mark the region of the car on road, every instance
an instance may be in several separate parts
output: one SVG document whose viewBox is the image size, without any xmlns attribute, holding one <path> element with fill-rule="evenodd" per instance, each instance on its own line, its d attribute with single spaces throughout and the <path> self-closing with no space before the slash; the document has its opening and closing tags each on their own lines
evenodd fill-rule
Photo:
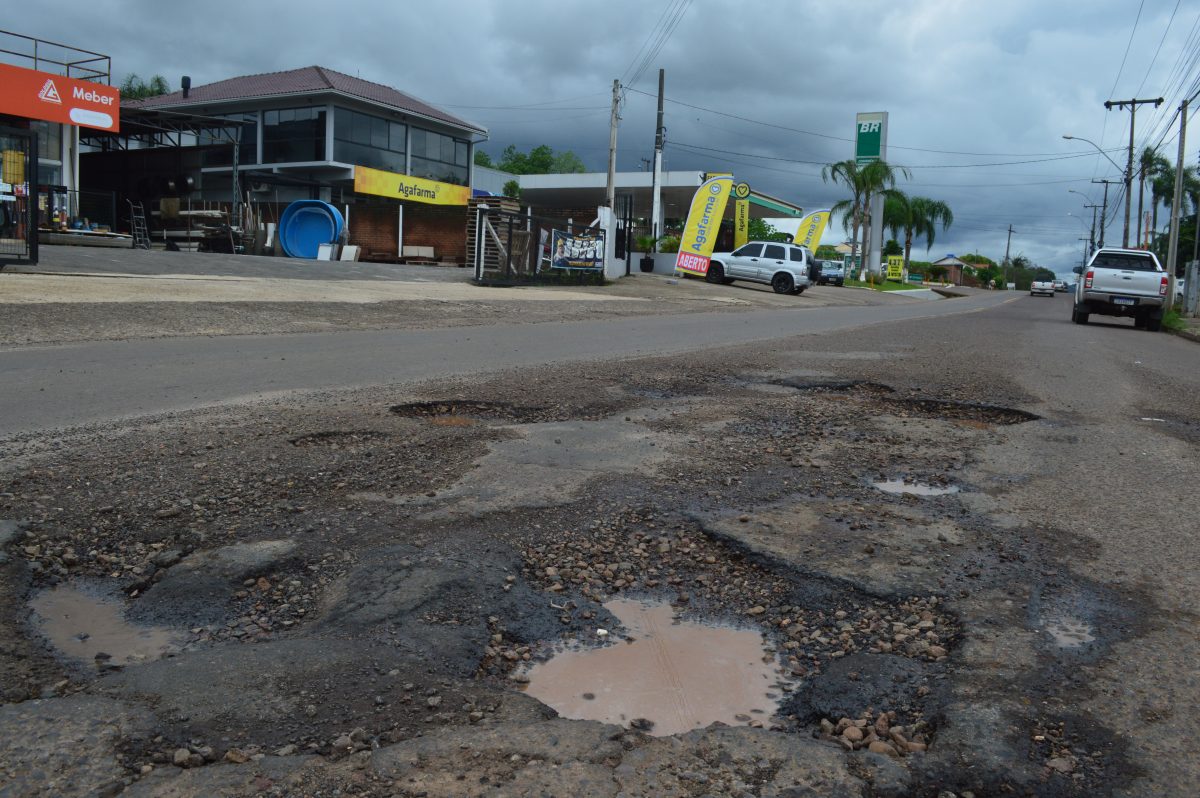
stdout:
<svg viewBox="0 0 1200 798">
<path fill-rule="evenodd" d="M 1053 297 L 1055 293 L 1056 289 L 1055 281 L 1049 280 L 1035 280 L 1031 283 L 1030 296 L 1044 295 Z"/>
<path fill-rule="evenodd" d="M 807 248 L 786 243 L 774 242 L 752 241 L 731 252 L 716 253 L 712 256 L 706 278 L 709 282 L 725 284 L 738 280 L 768 284 L 778 294 L 800 294 L 811 285 L 810 269 L 816 270 L 815 256 Z"/>
<path fill-rule="evenodd" d="M 1069 289 L 1066 281 L 1062 280 L 1053 280 L 1054 287 L 1055 292 L 1065 292 Z"/>
<path fill-rule="evenodd" d="M 1154 331 L 1160 331 L 1168 285 L 1168 276 L 1155 255 L 1149 251 L 1117 248 L 1104 248 L 1096 251 L 1085 267 L 1076 267 L 1075 271 L 1082 276 L 1076 287 L 1071 320 L 1078 324 L 1086 324 L 1091 314 L 1133 318 L 1136 327 Z"/>
<path fill-rule="evenodd" d="M 829 260 L 820 261 L 820 270 L 817 283 L 821 285 L 831 284 L 839 286 L 843 286 L 845 277 L 844 266 L 841 262 Z"/>
</svg>

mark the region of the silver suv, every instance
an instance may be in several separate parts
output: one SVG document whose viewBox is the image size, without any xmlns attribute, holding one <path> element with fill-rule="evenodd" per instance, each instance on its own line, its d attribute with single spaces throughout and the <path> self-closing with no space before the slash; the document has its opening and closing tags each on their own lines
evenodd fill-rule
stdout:
<svg viewBox="0 0 1200 798">
<path fill-rule="evenodd" d="M 727 284 L 737 280 L 742 280 L 769 284 L 777 294 L 800 294 L 812 284 L 812 273 L 817 271 L 816 262 L 811 252 L 807 248 L 784 243 L 754 241 L 746 244 L 732 252 L 716 253 L 712 256 L 706 278 L 710 282 Z"/>
<path fill-rule="evenodd" d="M 1147 251 L 1117 248 L 1104 248 L 1096 251 L 1086 267 L 1075 267 L 1074 271 L 1082 276 L 1076 286 L 1071 320 L 1078 324 L 1086 324 L 1092 314 L 1132 317 L 1136 327 L 1154 331 L 1160 331 L 1168 283 L 1168 276 L 1153 253 Z"/>
</svg>

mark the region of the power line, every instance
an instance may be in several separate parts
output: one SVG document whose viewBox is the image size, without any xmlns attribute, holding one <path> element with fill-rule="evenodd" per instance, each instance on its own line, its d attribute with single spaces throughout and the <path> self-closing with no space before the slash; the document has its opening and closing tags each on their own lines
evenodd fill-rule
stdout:
<svg viewBox="0 0 1200 798">
<path fill-rule="evenodd" d="M 678 9 L 674 15 L 663 28 L 656 42 L 646 54 L 628 82 L 630 86 L 636 85 L 670 38 L 686 14 L 693 0 L 681 0 Z"/>
<path fill-rule="evenodd" d="M 1091 156 L 1093 152 L 1089 151 L 1070 155 L 1060 155 L 1055 157 L 1027 160 L 985 163 L 965 164 L 918 164 L 908 165 L 893 162 L 894 166 L 910 169 L 931 169 L 974 168 L 1015 165 L 1033 163 L 1041 163 L 1087 157 Z M 816 161 L 755 154 L 687 144 L 680 142 L 675 142 L 681 146 L 685 146 L 695 150 L 702 150 L 722 153 L 742 157 L 746 157 L 785 162 L 826 166 L 827 161 Z"/>
<path fill-rule="evenodd" d="M 841 142 L 854 142 L 854 139 L 801 129 L 755 119 L 724 111 L 692 104 L 667 97 L 664 101 L 677 105 L 765 127 Z M 958 151 L 888 144 L 888 148 L 938 154 L 983 157 L 1024 157 L 1061 156 L 1064 154 L 1055 152 L 1031 153 L 1005 153 Z M 626 90 L 649 97 L 656 97 L 656 95 L 627 86 Z M 1066 154 L 1067 156 L 1090 155 L 1094 152 L 1090 150 Z M 1115 152 L 1120 151 L 1121 147 L 1108 151 Z"/>
<path fill-rule="evenodd" d="M 1122 60 L 1121 64 L 1116 77 L 1112 88 L 1108 94 L 1110 97 L 1114 96 L 1115 90 L 1121 76 L 1139 23 L 1145 0 L 1141 0 L 1139 7 Z"/>
</svg>

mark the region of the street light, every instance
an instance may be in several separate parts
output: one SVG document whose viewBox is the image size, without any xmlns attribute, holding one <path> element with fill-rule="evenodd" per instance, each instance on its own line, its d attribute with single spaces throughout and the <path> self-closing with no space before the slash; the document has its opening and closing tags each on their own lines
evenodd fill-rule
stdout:
<svg viewBox="0 0 1200 798">
<path fill-rule="evenodd" d="M 1118 164 L 1096 143 L 1088 139 L 1064 134 L 1062 138 L 1068 140 L 1081 140 L 1091 145 L 1111 163 L 1120 172 L 1124 175 L 1126 190 L 1125 226 L 1123 240 L 1123 247 L 1129 247 L 1129 235 L 1131 204 L 1132 166 L 1132 148 L 1130 152 L 1130 162 L 1125 168 Z M 1105 217 L 1102 229 L 1108 225 Z"/>
</svg>

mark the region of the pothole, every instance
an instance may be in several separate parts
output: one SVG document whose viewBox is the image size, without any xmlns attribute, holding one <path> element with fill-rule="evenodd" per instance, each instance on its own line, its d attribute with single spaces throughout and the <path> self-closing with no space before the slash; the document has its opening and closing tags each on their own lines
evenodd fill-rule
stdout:
<svg viewBox="0 0 1200 798">
<path fill-rule="evenodd" d="M 889 404 L 898 405 L 910 414 L 955 421 L 980 422 L 991 425 L 1013 425 L 1038 420 L 1042 416 L 1022 410 L 984 403 L 953 400 L 944 400 L 924 398 L 890 398 L 886 400 Z"/>
<path fill-rule="evenodd" d="M 298 447 L 317 446 L 324 445 L 333 447 L 358 445 L 382 440 L 388 437 L 385 433 L 367 430 L 358 431 L 323 431 L 311 433 L 289 439 L 290 444 Z"/>
<path fill-rule="evenodd" d="M 806 392 L 838 393 L 851 391 L 881 395 L 894 393 L 894 389 L 884 384 L 866 380 L 849 380 L 798 378 L 787 378 L 776 381 L 775 384 Z"/>
<path fill-rule="evenodd" d="M 1057 645 L 1064 648 L 1076 648 L 1096 641 L 1093 627 L 1081 619 L 1068 616 L 1064 616 L 1047 621 L 1044 628 L 1046 632 Z"/>
<path fill-rule="evenodd" d="M 628 630 L 629 639 L 607 647 L 566 650 L 529 669 L 527 692 L 568 718 L 594 720 L 642 729 L 656 736 L 678 734 L 719 722 L 737 726 L 767 726 L 778 708 L 784 678 L 761 632 L 678 620 L 669 604 L 617 599 L 603 604 Z"/>
<path fill-rule="evenodd" d="M 959 486 L 947 485 L 934 485 L 901 479 L 891 479 L 873 482 L 872 486 L 884 492 L 899 495 L 911 495 L 931 497 L 954 494 L 960 491 Z"/>
<path fill-rule="evenodd" d="M 121 602 L 71 585 L 61 585 L 37 595 L 29 604 L 37 617 L 37 628 L 62 656 L 83 663 L 94 663 L 98 665 L 122 665 L 153 660 L 178 649 L 184 638 L 174 630 L 166 627 L 133 624 L 125 619 Z"/>
<path fill-rule="evenodd" d="M 543 415 L 544 408 L 533 406 L 518 406 L 511 403 L 467 400 L 444 400 L 415 402 L 393 405 L 388 409 L 391 413 L 402 417 L 419 418 L 426 418 L 437 423 L 437 419 L 447 419 L 521 421 L 528 421 L 536 419 Z"/>
</svg>

